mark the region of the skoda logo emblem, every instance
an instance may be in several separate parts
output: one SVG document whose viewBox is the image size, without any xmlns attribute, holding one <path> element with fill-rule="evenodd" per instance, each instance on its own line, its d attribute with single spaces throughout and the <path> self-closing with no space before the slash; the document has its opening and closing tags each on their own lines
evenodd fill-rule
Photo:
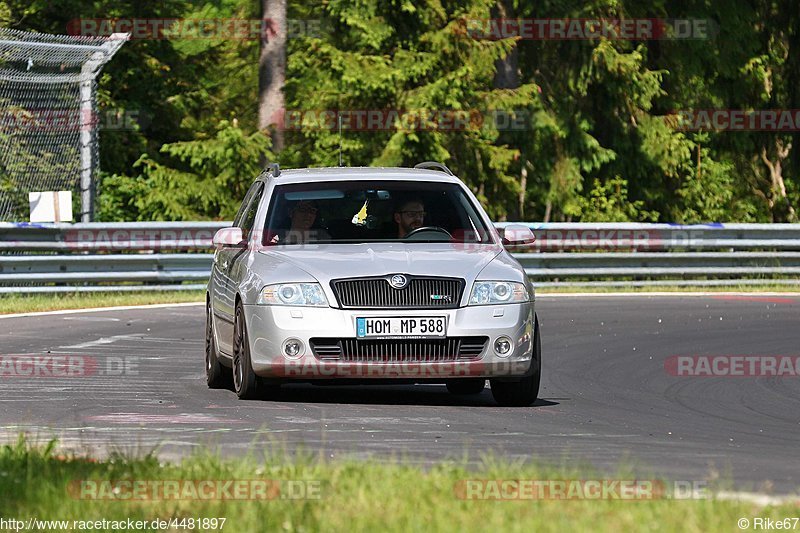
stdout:
<svg viewBox="0 0 800 533">
<path fill-rule="evenodd" d="M 400 289 L 404 288 L 408 284 L 408 280 L 406 276 L 399 274 L 392 276 L 389 281 L 391 286 L 396 289 Z"/>
</svg>

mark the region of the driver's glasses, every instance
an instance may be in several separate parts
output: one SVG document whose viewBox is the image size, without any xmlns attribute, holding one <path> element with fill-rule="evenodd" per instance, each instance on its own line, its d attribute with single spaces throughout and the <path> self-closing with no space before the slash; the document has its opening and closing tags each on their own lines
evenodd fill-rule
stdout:
<svg viewBox="0 0 800 533">
<path fill-rule="evenodd" d="M 405 216 L 409 218 L 418 218 L 422 219 L 426 216 L 426 212 L 424 211 L 401 211 L 400 213 L 404 216 Z"/>
</svg>

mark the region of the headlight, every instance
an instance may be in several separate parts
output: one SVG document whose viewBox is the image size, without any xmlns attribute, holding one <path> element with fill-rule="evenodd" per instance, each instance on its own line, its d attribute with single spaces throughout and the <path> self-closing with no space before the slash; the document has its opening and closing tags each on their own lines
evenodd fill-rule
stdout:
<svg viewBox="0 0 800 533">
<path fill-rule="evenodd" d="M 524 284 L 513 282 L 479 281 L 474 283 L 469 305 L 483 305 L 526 302 L 530 300 L 527 288 Z"/>
<path fill-rule="evenodd" d="M 327 307 L 328 303 L 321 286 L 317 283 L 292 283 L 288 284 L 279 284 L 266 286 L 262 290 L 258 303 L 264 305 L 310 306 L 321 307 Z"/>
</svg>

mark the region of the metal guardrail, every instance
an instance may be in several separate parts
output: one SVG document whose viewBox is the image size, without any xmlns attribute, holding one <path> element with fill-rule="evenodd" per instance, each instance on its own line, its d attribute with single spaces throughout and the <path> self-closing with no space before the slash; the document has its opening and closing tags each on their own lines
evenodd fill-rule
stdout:
<svg viewBox="0 0 800 533">
<path fill-rule="evenodd" d="M 633 250 L 644 251 L 693 250 L 699 251 L 722 250 L 800 250 L 800 224 L 702 224 L 694 225 L 630 223 L 521 223 L 529 226 L 535 233 L 537 240 L 536 249 L 540 251 L 586 251 L 590 250 L 613 251 Z M 517 223 L 495 223 L 498 228 Z"/>
<path fill-rule="evenodd" d="M 774 277 L 800 277 L 800 224 L 722 224 L 683 226 L 667 224 L 527 224 L 534 230 L 538 241 L 524 250 L 512 251 L 538 286 L 573 285 L 637 286 L 644 285 L 730 285 L 775 283 Z M 212 256 L 208 253 L 215 230 L 230 224 L 225 222 L 136 222 L 41 225 L 0 223 L 0 293 L 19 292 L 52 292 L 114 290 L 202 289 L 210 273 Z M 780 279 L 781 284 L 800 284 L 799 279 Z M 497 223 L 501 228 L 511 223 Z"/>
<path fill-rule="evenodd" d="M 14 223 L 0 223 L 0 253 L 15 253 L 32 251 L 41 252 L 65 252 L 152 251 L 167 250 L 172 251 L 205 250 L 211 248 L 213 235 L 218 229 L 230 225 L 230 222 L 125 222 L 117 223 L 40 224 Z"/>
<path fill-rule="evenodd" d="M 80 283 L 117 282 L 177 283 L 185 281 L 207 281 L 211 270 L 212 255 L 207 253 L 199 254 L 184 253 L 186 254 L 134 254 L 52 255 L 46 256 L 36 255 L 8 256 L 2 258 L 2 269 L 0 273 L 0 284 L 20 282 Z"/>
<path fill-rule="evenodd" d="M 538 251 L 637 250 L 642 251 L 680 249 L 703 250 L 747 250 L 760 249 L 783 250 L 800 250 L 800 224 L 723 224 L 691 225 L 626 223 L 522 223 L 532 228 L 538 240 L 534 247 Z M 22 251 L 111 251 L 161 250 L 182 251 L 210 248 L 214 233 L 229 222 L 124 222 L 120 223 L 50 224 L 0 223 L 0 253 Z M 505 222 L 495 224 L 499 228 L 518 223 Z"/>
<path fill-rule="evenodd" d="M 515 256 L 526 268 L 528 275 L 535 278 L 566 277 L 632 276 L 644 277 L 722 275 L 752 277 L 762 275 L 800 274 L 800 252 L 784 252 L 779 255 L 769 252 L 742 252 L 666 253 L 632 252 L 634 253 L 560 253 L 516 254 Z"/>
</svg>

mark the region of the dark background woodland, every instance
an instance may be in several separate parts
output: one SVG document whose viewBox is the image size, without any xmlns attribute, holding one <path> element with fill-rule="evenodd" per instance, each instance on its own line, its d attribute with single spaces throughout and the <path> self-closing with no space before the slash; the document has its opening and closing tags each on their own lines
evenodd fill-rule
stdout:
<svg viewBox="0 0 800 533">
<path fill-rule="evenodd" d="M 794 222 L 800 194 L 800 143 L 795 132 L 684 130 L 668 117 L 680 110 L 736 109 L 747 110 L 800 109 L 800 3 L 796 0 L 613 0 L 477 1 L 329 0 L 283 4 L 269 0 L 160 1 L 142 0 L 0 0 L 0 23 L 13 28 L 63 34 L 75 18 L 285 18 L 295 24 L 284 43 L 245 39 L 146 39 L 129 41 L 105 68 L 99 81 L 99 110 L 135 117 L 136 128 L 102 130 L 98 220 L 231 219 L 245 189 L 267 161 L 279 161 L 283 167 L 338 165 L 339 131 L 309 123 L 282 132 L 265 126 L 277 111 L 311 111 L 306 118 L 324 110 L 438 110 L 513 114 L 518 127 L 507 129 L 486 121 L 471 128 L 391 128 L 375 131 L 344 131 L 341 146 L 345 166 L 407 166 L 425 160 L 444 161 L 473 189 L 496 220 L 723 222 Z M 477 39 L 465 32 L 465 21 L 505 17 L 529 18 L 634 18 L 705 19 L 713 22 L 713 32 L 705 39 L 609 40 L 551 40 Z M 280 54 L 286 54 L 285 72 L 274 69 Z"/>
</svg>

